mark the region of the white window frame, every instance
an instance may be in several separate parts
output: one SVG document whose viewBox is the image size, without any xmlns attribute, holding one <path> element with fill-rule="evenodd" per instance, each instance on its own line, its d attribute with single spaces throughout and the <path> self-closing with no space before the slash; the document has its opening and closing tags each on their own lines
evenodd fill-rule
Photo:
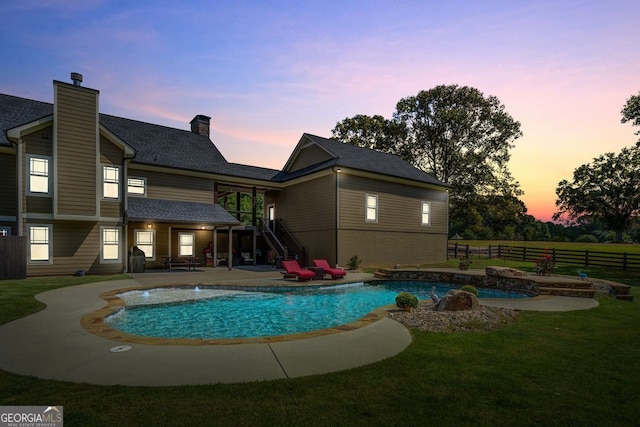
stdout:
<svg viewBox="0 0 640 427">
<path fill-rule="evenodd" d="M 365 222 L 374 223 L 378 223 L 378 195 L 366 194 L 365 197 Z"/>
<path fill-rule="evenodd" d="M 51 176 L 52 158 L 48 156 L 27 155 L 27 168 L 28 174 L 27 193 L 28 195 L 45 196 L 51 196 Z M 47 191 L 38 191 L 32 189 L 32 179 L 41 179 L 46 177 L 47 185 Z M 46 172 L 35 172 L 32 168 L 32 161 L 39 161 L 46 162 Z"/>
<path fill-rule="evenodd" d="M 107 264 L 110 263 L 120 263 L 122 250 L 121 245 L 121 227 L 116 227 L 102 226 L 100 229 L 100 245 L 101 263 Z M 115 248 L 117 257 L 115 258 L 105 256 L 107 248 Z"/>
<path fill-rule="evenodd" d="M 426 226 L 430 226 L 431 224 L 431 202 L 427 202 L 423 201 L 421 203 L 421 225 Z"/>
<path fill-rule="evenodd" d="M 51 224 L 30 224 L 26 226 L 29 240 L 28 251 L 28 260 L 29 264 L 53 264 L 53 259 L 52 252 L 53 247 L 52 243 L 53 227 Z M 40 247 L 45 245 L 47 248 L 47 259 L 33 259 L 32 255 L 34 247 Z M 46 232 L 43 240 L 34 241 L 34 237 L 33 233 L 36 229 L 42 231 L 46 230 Z"/>
<path fill-rule="evenodd" d="M 185 257 L 195 257 L 195 233 L 191 232 L 178 232 L 178 256 Z M 190 237 L 192 241 L 188 244 L 183 244 L 183 237 Z"/>
<path fill-rule="evenodd" d="M 147 196 L 147 179 L 144 177 L 136 177 L 132 176 L 127 178 L 127 194 L 132 196 L 145 197 Z M 132 185 L 132 180 L 137 181 L 141 183 L 141 185 Z M 139 189 L 143 190 L 140 193 Z M 137 190 L 139 191 L 131 191 L 133 190 Z"/>
<path fill-rule="evenodd" d="M 102 165 L 102 193 L 103 199 L 117 201 L 115 200 L 120 200 L 120 167 L 116 165 Z M 115 189 L 116 196 L 108 196 L 110 189 Z M 116 171 L 115 172 L 115 179 L 112 172 Z"/>
<path fill-rule="evenodd" d="M 140 249 L 145 252 L 145 259 L 151 261 L 156 260 L 156 230 L 152 229 L 153 230 L 145 229 L 135 229 L 134 232 L 134 245 Z M 140 243 L 139 238 L 139 233 L 148 233 L 151 237 L 152 242 L 146 242 Z M 144 249 L 150 246 L 151 247 L 152 255 L 149 257 L 148 252 Z"/>
</svg>

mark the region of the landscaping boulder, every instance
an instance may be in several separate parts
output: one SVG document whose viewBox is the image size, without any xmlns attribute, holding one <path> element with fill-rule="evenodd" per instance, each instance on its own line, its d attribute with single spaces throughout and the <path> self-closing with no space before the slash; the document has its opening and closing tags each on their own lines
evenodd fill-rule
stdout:
<svg viewBox="0 0 640 427">
<path fill-rule="evenodd" d="M 479 302 L 477 297 L 471 293 L 460 290 L 451 290 L 442 298 L 437 302 L 434 308 L 437 311 L 452 311 L 475 310 L 479 309 Z"/>
<path fill-rule="evenodd" d="M 486 276 L 512 277 L 522 277 L 526 276 L 526 273 L 522 271 L 516 269 L 505 267 L 491 266 L 485 267 L 485 272 Z"/>
</svg>

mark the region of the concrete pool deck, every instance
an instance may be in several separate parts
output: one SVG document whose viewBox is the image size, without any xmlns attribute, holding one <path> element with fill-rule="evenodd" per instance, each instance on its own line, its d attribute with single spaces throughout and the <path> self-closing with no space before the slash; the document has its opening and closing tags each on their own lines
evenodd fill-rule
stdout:
<svg viewBox="0 0 640 427">
<path fill-rule="evenodd" d="M 103 338 L 87 331 L 81 324 L 81 318 L 104 307 L 107 303 L 99 295 L 119 289 L 135 287 L 155 287 L 164 285 L 231 284 L 296 285 L 295 281 L 283 281 L 280 273 L 274 269 L 211 269 L 201 272 L 167 272 L 135 274 L 132 279 L 85 284 L 46 292 L 35 296 L 48 307 L 37 313 L 0 326 L 0 369 L 18 374 L 56 380 L 108 385 L 164 386 L 255 381 L 316 375 L 348 369 L 376 362 L 398 354 L 411 343 L 411 335 L 405 327 L 390 318 L 383 317 L 360 328 L 325 335 L 311 334 L 306 338 L 296 340 L 220 345 L 159 345 L 121 342 Z M 576 310 L 597 307 L 597 301 L 585 298 L 555 297 L 537 297 L 529 300 L 483 300 L 483 304 L 525 310 Z M 367 274 L 349 274 L 344 282 L 370 280 L 374 276 Z M 132 347 L 127 351 L 114 351 L 126 345 Z"/>
</svg>

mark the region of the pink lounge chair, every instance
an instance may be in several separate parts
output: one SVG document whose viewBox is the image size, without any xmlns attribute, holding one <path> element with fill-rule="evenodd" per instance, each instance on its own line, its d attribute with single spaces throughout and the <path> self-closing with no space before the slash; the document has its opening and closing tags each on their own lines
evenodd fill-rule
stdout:
<svg viewBox="0 0 640 427">
<path fill-rule="evenodd" d="M 288 260 L 286 261 L 282 261 L 282 264 L 285 270 L 284 278 L 291 277 L 297 277 L 298 281 L 310 280 L 315 277 L 315 273 L 309 270 L 300 268 L 299 263 L 295 260 Z"/>
<path fill-rule="evenodd" d="M 323 268 L 325 274 L 330 274 L 332 279 L 342 278 L 346 275 L 346 271 L 342 269 L 335 268 L 331 268 L 326 260 L 313 260 L 315 267 Z"/>
</svg>

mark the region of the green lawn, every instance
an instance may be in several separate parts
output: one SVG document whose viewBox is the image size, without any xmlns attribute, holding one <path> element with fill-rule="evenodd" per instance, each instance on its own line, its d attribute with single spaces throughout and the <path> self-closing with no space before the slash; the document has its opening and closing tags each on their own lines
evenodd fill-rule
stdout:
<svg viewBox="0 0 640 427">
<path fill-rule="evenodd" d="M 478 425 L 505 426 L 523 425 L 628 426 L 637 425 L 640 412 L 640 274 L 618 273 L 618 280 L 634 286 L 635 301 L 630 303 L 601 297 L 599 307 L 592 310 L 562 313 L 522 312 L 519 322 L 505 329 L 488 332 L 445 334 L 412 331 L 415 340 L 403 353 L 382 362 L 343 372 L 305 378 L 242 384 L 174 387 L 144 387 L 98 386 L 41 380 L 0 371 L 0 405 L 63 405 L 67 426 L 130 425 L 413 425 Z M 29 281 L 0 283 L 3 310 L 32 289 L 32 295 L 41 291 L 43 283 Z M 611 277 L 609 271 L 590 271 L 593 277 Z"/>
</svg>

